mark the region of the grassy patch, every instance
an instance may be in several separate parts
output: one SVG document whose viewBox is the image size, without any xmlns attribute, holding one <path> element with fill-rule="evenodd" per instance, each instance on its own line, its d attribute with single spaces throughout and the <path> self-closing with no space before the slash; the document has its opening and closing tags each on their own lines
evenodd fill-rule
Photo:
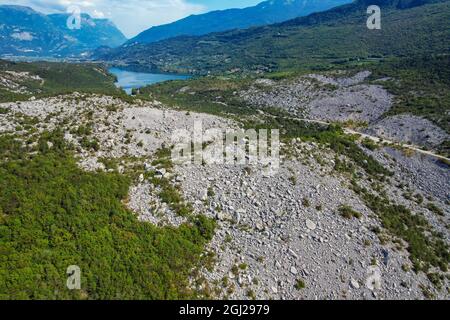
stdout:
<svg viewBox="0 0 450 320">
<path fill-rule="evenodd" d="M 353 185 L 355 192 L 359 194 L 371 210 L 378 215 L 384 228 L 388 231 L 391 236 L 404 240 L 408 244 L 407 249 L 409 253 L 409 257 L 413 265 L 415 271 L 427 271 L 432 267 L 437 267 L 446 273 L 450 259 L 450 254 L 447 245 L 441 235 L 434 231 L 422 214 L 414 214 L 407 208 L 401 205 L 391 203 L 387 198 L 370 193 L 367 189 L 361 188 L 354 182 Z"/>
<path fill-rule="evenodd" d="M 444 214 L 443 210 L 434 204 L 435 203 L 429 202 L 426 207 L 427 207 L 427 209 L 436 214 L 440 216 L 444 216 Z"/>
<path fill-rule="evenodd" d="M 347 219 L 350 219 L 355 218 L 360 219 L 362 215 L 358 212 L 351 208 L 350 206 L 346 205 L 341 205 L 338 210 L 343 217 Z"/>
<path fill-rule="evenodd" d="M 294 286 L 296 290 L 301 290 L 307 287 L 306 286 L 306 285 L 303 279 L 297 279 L 295 284 Z"/>
</svg>

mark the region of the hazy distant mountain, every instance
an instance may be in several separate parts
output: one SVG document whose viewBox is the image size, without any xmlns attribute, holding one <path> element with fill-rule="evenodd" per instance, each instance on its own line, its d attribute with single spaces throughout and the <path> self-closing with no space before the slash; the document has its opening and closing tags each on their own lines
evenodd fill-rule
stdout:
<svg viewBox="0 0 450 320">
<path fill-rule="evenodd" d="M 126 40 L 125 36 L 109 21 L 105 19 L 94 19 L 86 14 L 82 15 L 81 29 L 77 30 L 70 30 L 66 24 L 68 14 L 63 14 L 45 15 L 35 11 L 28 7 L 9 5 L 0 6 L 0 54 L 38 56 L 64 56 L 79 55 L 86 51 L 95 49 L 100 46 L 105 46 L 116 47 L 124 43 Z"/>
<path fill-rule="evenodd" d="M 64 34 L 66 38 L 70 37 L 76 39 L 78 43 L 77 46 L 81 49 L 83 46 L 87 50 L 103 46 L 116 47 L 122 45 L 126 40 L 125 36 L 122 33 L 112 22 L 106 19 L 95 19 L 86 14 L 82 14 L 81 18 L 81 28 L 72 30 L 67 27 L 67 20 L 69 16 L 68 14 L 53 14 L 48 16 L 56 27 L 58 27 Z"/>
<path fill-rule="evenodd" d="M 248 27 L 265 25 L 284 21 L 298 17 L 307 15 L 314 12 L 324 11 L 333 7 L 352 2 L 352 0 L 269 0 L 261 3 L 256 6 L 242 9 L 231 9 L 220 11 L 215 11 L 199 15 L 193 15 L 175 22 L 169 24 L 153 27 L 141 33 L 137 36 L 127 42 L 127 44 L 140 43 L 149 43 L 182 35 L 202 35 L 210 33 L 234 29 L 243 29 Z"/>
<path fill-rule="evenodd" d="M 26 55 L 30 54 L 41 55 L 50 53 L 57 50 L 61 44 L 65 42 L 63 34 L 56 28 L 48 17 L 33 10 L 31 8 L 18 6 L 0 6 L 0 54 L 13 54 Z"/>
</svg>

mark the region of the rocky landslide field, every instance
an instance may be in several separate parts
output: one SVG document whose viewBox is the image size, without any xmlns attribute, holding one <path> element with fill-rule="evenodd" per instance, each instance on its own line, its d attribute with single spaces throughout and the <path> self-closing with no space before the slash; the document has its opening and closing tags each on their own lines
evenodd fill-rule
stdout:
<svg viewBox="0 0 450 320">
<path fill-rule="evenodd" d="M 203 267 L 192 281 L 192 286 L 207 290 L 216 298 L 246 299 L 396 299 L 449 298 L 448 271 L 433 264 L 426 270 L 418 271 L 411 249 L 417 232 L 421 233 L 416 237 L 430 239 L 427 244 L 433 252 L 437 239 L 449 244 L 450 174 L 448 163 L 392 145 L 367 145 L 362 141 L 356 142 L 366 155 L 370 155 L 392 173 L 388 178 L 378 180 L 355 164 L 355 160 L 321 143 L 299 138 L 282 141 L 281 164 L 277 173 L 271 176 L 263 175 L 264 168 L 256 166 L 196 165 L 174 165 L 167 159 L 161 159 L 159 149 L 171 147 L 171 136 L 175 129 L 192 130 L 194 121 L 202 120 L 203 128 L 235 128 L 241 126 L 237 122 L 216 116 L 170 109 L 157 101 L 136 101 L 132 104 L 107 96 L 74 93 L 70 95 L 0 104 L 0 134 L 14 133 L 23 139 L 57 128 L 64 129 L 66 141 L 74 145 L 79 166 L 89 171 L 102 170 L 133 174 L 134 180 L 125 203 L 143 222 L 177 226 L 186 221 L 175 205 L 160 195 L 164 184 L 154 183 L 159 179 L 179 190 L 184 203 L 189 203 L 196 214 L 203 213 L 217 221 L 216 234 L 207 249 L 212 263 Z M 239 94 L 250 105 L 284 108 L 296 117 L 322 121 L 354 122 L 360 124 L 364 132 L 395 141 L 437 145 L 448 138 L 446 133 L 427 120 L 407 115 L 382 118 L 392 104 L 393 97 L 379 85 L 364 83 L 369 73 L 360 73 L 351 78 L 311 75 L 277 84 L 270 80 L 257 80 L 252 88 Z M 424 227 L 417 230 L 405 221 L 404 232 L 397 233 L 383 209 L 395 214 L 401 211 L 405 219 L 424 218 Z M 369 194 L 379 195 L 387 202 L 379 211 Z M 15 74 L 5 80 L 16 90 L 23 90 L 13 84 Z M 448 250 L 444 256 L 444 264 L 448 265 Z M 346 168 L 355 168 L 352 175 Z M 405 211 L 393 205 L 402 205 Z"/>
<path fill-rule="evenodd" d="M 356 74 L 351 77 L 346 77 L 338 72 L 330 76 L 312 74 L 278 83 L 267 79 L 256 81 L 253 87 L 241 93 L 241 97 L 252 105 L 263 107 L 277 107 L 282 108 L 295 115 L 314 120 L 330 122 L 339 122 L 359 127 L 363 132 L 400 143 L 405 143 L 432 148 L 436 147 L 449 140 L 449 135 L 442 129 L 427 119 L 409 114 L 383 116 L 393 107 L 394 97 L 381 85 L 386 79 L 378 79 L 377 84 L 370 83 L 366 80 L 372 73 L 365 71 Z"/>
</svg>

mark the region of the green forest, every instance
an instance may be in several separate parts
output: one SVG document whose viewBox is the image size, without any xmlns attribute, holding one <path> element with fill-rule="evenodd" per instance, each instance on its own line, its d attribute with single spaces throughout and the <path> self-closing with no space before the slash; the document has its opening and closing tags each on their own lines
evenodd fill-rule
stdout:
<svg viewBox="0 0 450 320">
<path fill-rule="evenodd" d="M 203 216 L 192 217 L 190 222 L 177 228 L 159 228 L 148 223 L 139 222 L 136 216 L 122 204 L 127 195 L 131 178 L 113 173 L 87 173 L 78 168 L 70 150 L 63 141 L 61 133 L 56 132 L 42 137 L 36 150 L 27 150 L 12 136 L 0 137 L 0 256 L 0 299 L 169 299 L 196 298 L 199 294 L 188 286 L 189 277 L 200 261 L 205 244 L 210 240 L 214 231 L 214 223 Z M 78 265 L 81 269 L 81 290 L 70 290 L 66 289 L 67 269 L 68 265 Z M 53 147 L 49 149 L 47 141 L 53 143 Z M 32 157 L 30 151 L 37 151 Z"/>
<path fill-rule="evenodd" d="M 104 66 L 97 64 L 55 63 L 57 62 L 35 62 L 31 63 L 23 62 L 15 62 L 0 60 L 0 76 L 4 71 L 26 72 L 33 76 L 38 76 L 44 81 L 36 80 L 25 80 L 19 84 L 25 88 L 28 93 L 15 93 L 0 87 L 0 102 L 5 102 L 30 99 L 31 96 L 40 97 L 45 97 L 76 92 L 85 93 L 90 93 L 107 94 L 124 97 L 124 93 L 114 85 L 115 79 L 114 75 L 109 74 Z"/>
</svg>

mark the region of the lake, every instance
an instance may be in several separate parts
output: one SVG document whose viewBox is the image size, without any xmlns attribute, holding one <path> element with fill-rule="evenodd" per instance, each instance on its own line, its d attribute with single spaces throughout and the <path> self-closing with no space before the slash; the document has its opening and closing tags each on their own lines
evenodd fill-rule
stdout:
<svg viewBox="0 0 450 320">
<path fill-rule="evenodd" d="M 190 78 L 190 76 L 183 75 L 169 74 L 146 73 L 142 72 L 134 72 L 118 68 L 110 68 L 109 72 L 117 77 L 118 81 L 116 82 L 116 86 L 121 88 L 126 91 L 127 94 L 131 94 L 132 89 L 137 89 L 149 85 L 166 81 L 171 80 L 185 80 Z"/>
</svg>

